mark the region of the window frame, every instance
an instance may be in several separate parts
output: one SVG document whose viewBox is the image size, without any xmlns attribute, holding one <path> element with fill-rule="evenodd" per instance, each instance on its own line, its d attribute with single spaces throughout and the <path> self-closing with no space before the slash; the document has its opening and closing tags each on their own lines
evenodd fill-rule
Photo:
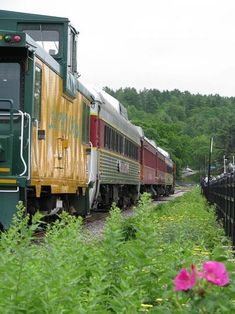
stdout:
<svg viewBox="0 0 235 314">
<path fill-rule="evenodd" d="M 24 95 L 23 89 L 24 75 L 23 68 L 23 64 L 21 59 L 15 58 L 17 59 L 8 58 L 4 56 L 0 58 L 0 63 L 5 64 L 18 64 L 19 66 L 19 87 L 17 99 L 18 101 L 18 108 L 16 105 L 13 107 L 17 110 L 23 110 L 23 93 Z M 13 97 L 7 97 L 8 98 L 6 99 L 10 99 Z M 15 101 L 13 101 L 14 105 L 15 103 Z M 3 97 L 3 98 L 7 98 L 5 97 Z M 1 96 L 0 98 L 2 98 Z"/>
<path fill-rule="evenodd" d="M 40 124 L 41 118 L 41 109 L 42 103 L 41 105 L 42 97 L 42 68 L 40 64 L 36 63 L 35 62 L 34 75 L 34 92 L 33 97 L 34 101 L 33 114 L 33 119 L 37 120 Z M 35 98 L 36 80 L 36 69 L 38 69 L 40 73 L 39 78 L 39 83 L 40 81 L 39 88 L 39 98 L 36 105 Z M 37 110 L 35 110 L 36 106 L 37 105 L 38 105 L 37 108 L 38 106 Z"/>
<path fill-rule="evenodd" d="M 18 30 L 19 30 L 27 34 L 36 42 L 38 42 L 26 31 L 54 31 L 58 32 L 58 45 L 59 45 L 57 53 L 52 55 L 53 58 L 57 59 L 61 59 L 61 58 L 63 54 L 63 24 L 57 23 L 37 22 L 21 22 L 23 23 L 18 23 Z M 39 46 L 41 47 L 42 46 L 38 43 Z"/>
<path fill-rule="evenodd" d="M 82 143 L 88 145 L 90 141 L 90 107 L 84 100 L 82 103 L 82 134 L 81 139 L 82 137 Z"/>
</svg>

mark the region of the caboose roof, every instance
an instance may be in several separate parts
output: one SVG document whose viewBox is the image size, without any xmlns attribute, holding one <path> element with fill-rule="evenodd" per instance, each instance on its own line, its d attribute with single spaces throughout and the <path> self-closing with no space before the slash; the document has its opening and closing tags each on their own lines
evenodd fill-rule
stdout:
<svg viewBox="0 0 235 314">
<path fill-rule="evenodd" d="M 44 15 L 28 13 L 18 12 L 12 11 L 0 10 L 0 22 L 2 26 L 2 21 L 5 25 L 7 19 L 7 22 L 11 23 L 11 21 L 16 20 L 14 21 L 36 22 L 40 22 L 42 21 L 54 23 L 58 23 L 69 22 L 69 19 L 64 17 L 59 17 Z"/>
</svg>

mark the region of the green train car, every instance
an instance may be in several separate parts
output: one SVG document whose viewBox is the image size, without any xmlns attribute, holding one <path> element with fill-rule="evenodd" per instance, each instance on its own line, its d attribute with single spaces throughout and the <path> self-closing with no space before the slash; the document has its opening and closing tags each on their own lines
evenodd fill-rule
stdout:
<svg viewBox="0 0 235 314">
<path fill-rule="evenodd" d="M 90 106 L 92 101 L 91 94 L 78 80 L 76 52 L 77 32 L 67 18 L 63 18 L 6 11 L 0 10 L 0 222 L 2 228 L 8 228 L 19 200 L 23 201 L 30 213 L 40 210 L 46 214 L 52 213 L 62 208 L 74 212 L 86 214 L 89 206 L 88 183 L 88 166 L 90 155 L 89 130 Z"/>
</svg>

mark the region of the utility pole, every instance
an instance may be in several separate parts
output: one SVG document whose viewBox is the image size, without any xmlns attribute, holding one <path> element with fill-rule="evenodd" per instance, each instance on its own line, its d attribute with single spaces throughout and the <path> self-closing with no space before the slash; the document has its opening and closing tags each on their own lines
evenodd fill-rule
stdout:
<svg viewBox="0 0 235 314">
<path fill-rule="evenodd" d="M 227 160 L 225 155 L 223 156 L 224 166 L 224 175 L 226 172 L 226 162 Z"/>
<path fill-rule="evenodd" d="M 204 174 L 206 178 L 206 169 L 207 161 L 207 157 L 205 154 L 204 159 Z"/>
<path fill-rule="evenodd" d="M 210 140 L 210 145 L 209 154 L 208 169 L 208 195 L 209 193 L 210 180 L 211 172 L 211 158 L 213 147 L 213 137 L 211 137 Z"/>
</svg>

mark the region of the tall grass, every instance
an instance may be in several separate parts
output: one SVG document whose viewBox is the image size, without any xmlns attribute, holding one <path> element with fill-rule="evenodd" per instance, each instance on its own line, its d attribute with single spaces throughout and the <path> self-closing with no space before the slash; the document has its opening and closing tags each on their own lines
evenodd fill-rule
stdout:
<svg viewBox="0 0 235 314">
<path fill-rule="evenodd" d="M 234 311 L 234 263 L 229 241 L 225 236 L 223 230 L 216 220 L 213 208 L 209 208 L 197 189 L 172 202 L 164 205 L 153 206 L 147 194 L 144 194 L 133 216 L 124 220 L 119 209 L 114 204 L 110 217 L 107 222 L 102 240 L 97 239 L 85 241 L 82 219 L 73 217 L 65 213 L 52 225 L 47 230 L 43 244 L 33 240 L 34 230 L 39 227 L 39 214 L 34 217 L 31 225 L 27 225 L 29 218 L 25 216 L 22 204 L 20 205 L 12 226 L 7 232 L 1 235 L 0 248 L 1 252 L 0 257 L 0 313 L 56 313 L 102 313 L 139 313 L 143 312 L 156 313 L 222 313 Z M 192 263 L 199 264 L 207 260 L 217 260 L 225 263 L 230 275 L 230 286 L 222 288 L 213 287 L 210 293 L 201 300 L 192 301 L 189 293 L 175 293 L 173 285 L 173 279 L 181 267 L 189 267 Z"/>
</svg>

